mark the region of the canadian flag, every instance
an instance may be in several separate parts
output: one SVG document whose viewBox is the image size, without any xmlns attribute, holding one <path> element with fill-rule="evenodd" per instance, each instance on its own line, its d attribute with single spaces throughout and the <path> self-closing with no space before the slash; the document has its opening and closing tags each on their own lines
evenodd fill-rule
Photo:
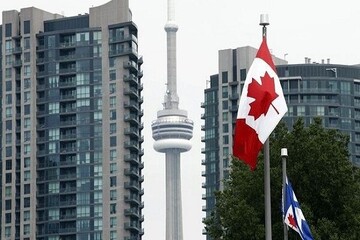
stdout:
<svg viewBox="0 0 360 240">
<path fill-rule="evenodd" d="M 253 171 L 256 167 L 258 154 L 264 143 L 287 111 L 287 106 L 279 79 L 277 75 L 275 66 L 268 48 L 265 36 L 247 75 L 242 92 L 238 109 L 237 118 L 234 134 L 233 145 L 233 155 L 248 164 Z"/>
</svg>

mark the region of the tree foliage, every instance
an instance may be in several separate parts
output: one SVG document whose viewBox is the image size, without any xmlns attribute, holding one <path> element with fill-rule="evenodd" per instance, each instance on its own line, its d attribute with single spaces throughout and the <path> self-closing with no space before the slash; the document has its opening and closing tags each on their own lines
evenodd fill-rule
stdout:
<svg viewBox="0 0 360 240">
<path fill-rule="evenodd" d="M 359 169 L 354 167 L 349 160 L 348 147 L 349 141 L 348 137 L 336 130 L 324 129 L 321 123 L 321 119 L 316 118 L 309 127 L 305 127 L 303 120 L 299 119 L 294 125 L 292 131 L 288 131 L 284 123 L 280 123 L 273 133 L 270 138 L 271 182 L 271 203 L 273 239 L 283 239 L 283 228 L 281 207 L 282 185 L 282 174 L 280 154 L 281 148 L 287 148 L 289 155 L 287 161 L 287 174 L 292 184 L 303 212 L 315 239 L 320 240 L 351 240 L 360 239 L 360 178 Z M 234 240 L 244 239 L 249 240 L 264 239 L 265 232 L 264 179 L 263 156 L 260 155 L 256 171 L 251 171 L 242 161 L 234 160 L 229 178 L 224 184 L 224 190 L 216 193 L 216 206 L 212 213 L 204 221 L 205 227 L 208 233 L 213 239 Z M 289 239 L 301 239 L 296 232 L 289 230 Z"/>
</svg>

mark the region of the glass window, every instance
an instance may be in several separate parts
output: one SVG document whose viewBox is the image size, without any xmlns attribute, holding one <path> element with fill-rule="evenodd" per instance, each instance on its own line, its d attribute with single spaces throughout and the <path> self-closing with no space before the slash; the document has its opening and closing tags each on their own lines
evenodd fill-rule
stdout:
<svg viewBox="0 0 360 240">
<path fill-rule="evenodd" d="M 5 176 L 5 183 L 11 183 L 12 174 L 10 173 L 6 173 Z"/>
<path fill-rule="evenodd" d="M 26 104 L 28 105 L 24 105 L 24 115 L 29 115 L 30 113 L 30 104 Z"/>
<path fill-rule="evenodd" d="M 115 190 L 110 190 L 110 200 L 117 200 L 117 191 Z"/>
<path fill-rule="evenodd" d="M 110 240 L 116 240 L 117 238 L 117 232 L 115 231 L 110 231 Z"/>
<path fill-rule="evenodd" d="M 10 81 L 6 81 L 6 91 L 11 91 L 12 89 L 12 82 Z"/>
<path fill-rule="evenodd" d="M 117 143 L 117 139 L 116 136 L 111 136 L 110 139 L 110 147 L 115 147 Z"/>
<path fill-rule="evenodd" d="M 26 102 L 30 101 L 30 92 L 28 91 L 26 92 L 24 92 L 24 102 Z"/>
<path fill-rule="evenodd" d="M 52 154 L 59 152 L 57 150 L 58 143 L 56 142 L 49 142 L 48 147 L 48 151 L 51 155 Z"/>
<path fill-rule="evenodd" d="M 6 228 L 5 226 L 5 237 L 9 237 L 10 239 L 11 235 L 11 226 L 7 226 Z"/>
<path fill-rule="evenodd" d="M 5 71 L 5 77 L 7 78 L 11 78 L 12 76 L 12 68 L 6 68 Z"/>
<path fill-rule="evenodd" d="M 100 85 L 95 85 L 94 88 L 93 92 L 94 90 L 94 97 L 102 97 L 102 86 Z"/>
<path fill-rule="evenodd" d="M 341 89 L 341 93 L 348 94 L 352 93 L 351 92 L 351 87 L 350 82 L 345 82 L 341 81 L 340 84 Z"/>
<path fill-rule="evenodd" d="M 25 158 L 24 159 L 24 168 L 26 168 L 30 167 L 30 159 L 31 158 L 27 157 Z"/>
<path fill-rule="evenodd" d="M 30 131 L 24 131 L 24 141 L 26 142 L 30 141 L 31 136 Z"/>
<path fill-rule="evenodd" d="M 25 37 L 24 40 L 24 50 L 30 49 L 30 37 Z"/>
<path fill-rule="evenodd" d="M 228 72 L 224 71 L 223 73 L 222 71 L 222 83 L 227 83 L 228 81 Z"/>
<path fill-rule="evenodd" d="M 30 224 L 25 224 L 24 227 L 24 235 L 26 235 L 30 234 Z"/>
<path fill-rule="evenodd" d="M 116 110 L 110 110 L 110 120 L 116 120 Z"/>
<path fill-rule="evenodd" d="M 10 23 L 6 23 L 5 26 L 5 37 L 11 37 L 12 35 L 12 24 Z"/>
<path fill-rule="evenodd" d="M 29 77 L 31 76 L 31 69 L 29 65 L 25 65 L 24 68 L 24 76 Z"/>
<path fill-rule="evenodd" d="M 6 108 L 5 112 L 7 113 L 5 113 L 6 117 L 11 117 L 12 115 L 12 107 L 6 107 Z"/>
<path fill-rule="evenodd" d="M 76 36 L 76 40 L 77 44 L 88 44 L 89 42 L 89 34 L 88 32 L 84 32 L 82 33 L 77 33 Z"/>
<path fill-rule="evenodd" d="M 223 144 L 229 144 L 229 136 L 225 135 L 227 136 L 223 136 Z"/>
<path fill-rule="evenodd" d="M 103 210 L 102 205 L 95 205 L 94 208 L 94 213 L 95 217 L 102 217 L 102 214 Z"/>
<path fill-rule="evenodd" d="M 58 140 L 59 140 L 60 136 L 60 130 L 57 128 L 53 129 L 49 129 L 49 131 L 48 135 L 49 141 Z"/>
<path fill-rule="evenodd" d="M 102 197 L 103 199 L 102 192 L 100 191 L 95 191 L 94 194 L 94 203 L 101 203 L 103 202 L 102 199 L 103 201 Z"/>
<path fill-rule="evenodd" d="M 223 110 L 227 110 L 228 108 L 228 102 L 229 101 L 226 100 L 222 101 L 222 108 Z"/>
<path fill-rule="evenodd" d="M 223 124 L 223 133 L 228 133 L 229 131 L 229 129 L 228 124 Z"/>
<path fill-rule="evenodd" d="M 77 217 L 89 217 L 90 215 L 90 206 L 77 206 Z"/>
<path fill-rule="evenodd" d="M 12 121 L 11 120 L 7 120 L 6 123 L 6 129 L 7 131 L 11 131 L 12 129 Z"/>
<path fill-rule="evenodd" d="M 11 144 L 12 142 L 12 133 L 6 133 L 6 144 Z"/>
<path fill-rule="evenodd" d="M 49 111 L 49 114 L 55 114 L 59 113 L 59 103 L 57 102 L 53 103 L 49 103 L 48 107 Z"/>
<path fill-rule="evenodd" d="M 110 94 L 117 92 L 116 91 L 116 83 L 111 83 L 109 84 L 109 88 Z"/>
<path fill-rule="evenodd" d="M 87 205 L 85 204 L 90 204 L 90 193 L 88 192 L 84 192 L 86 193 L 78 193 L 77 196 L 77 204 L 82 204 Z"/>
<path fill-rule="evenodd" d="M 11 202 L 12 204 L 11 199 L 7 199 L 9 200 L 5 200 L 5 210 L 10 210 L 12 205 Z"/>
<path fill-rule="evenodd" d="M 110 187 L 116 187 L 117 185 L 116 176 L 112 176 L 114 177 L 110 177 Z"/>
<path fill-rule="evenodd" d="M 51 76 L 53 77 L 49 77 L 48 80 L 48 87 L 51 88 L 57 88 L 59 84 L 58 85 L 59 81 L 59 77 L 57 76 Z"/>
<path fill-rule="evenodd" d="M 297 106 L 297 116 L 305 116 L 305 106 Z"/>
<path fill-rule="evenodd" d="M 76 76 L 76 81 L 77 85 L 82 85 L 89 84 L 90 80 L 90 74 L 88 73 L 78 73 Z"/>
<path fill-rule="evenodd" d="M 228 120 L 228 112 L 224 112 L 223 114 L 222 112 L 222 118 L 223 122 L 227 122 Z"/>
<path fill-rule="evenodd" d="M 7 148 L 6 146 L 6 157 L 11 157 L 12 155 L 12 146 L 8 146 Z"/>
<path fill-rule="evenodd" d="M 28 20 L 24 21 L 24 23 L 23 27 L 24 29 L 23 28 L 24 33 L 25 34 L 29 34 L 30 32 L 30 20 Z"/>
<path fill-rule="evenodd" d="M 24 121 L 24 128 L 29 128 L 30 126 L 30 122 L 31 124 L 30 119 L 31 118 L 25 118 Z"/>
<path fill-rule="evenodd" d="M 227 86 L 223 86 L 222 89 L 222 98 L 228 98 L 228 87 Z"/>
<path fill-rule="evenodd" d="M 24 147 L 24 153 L 25 155 L 30 154 L 31 150 L 31 148 L 30 144 L 25 144 Z"/>
<path fill-rule="evenodd" d="M 97 190 L 103 189 L 102 188 L 102 178 L 94 178 L 94 189 Z"/>
<path fill-rule="evenodd" d="M 112 228 L 117 226 L 117 218 L 115 217 L 111 217 L 110 220 L 110 227 Z"/>
<path fill-rule="evenodd" d="M 48 214 L 49 221 L 50 220 L 59 220 L 59 214 L 60 216 L 59 211 L 59 209 L 55 208 L 57 209 L 49 209 Z"/>
<path fill-rule="evenodd" d="M 30 221 L 30 211 L 24 211 L 23 217 L 24 221 Z"/>
<path fill-rule="evenodd" d="M 31 207 L 30 206 L 30 197 L 26 197 L 25 199 L 24 197 L 24 202 L 23 203 L 25 208 Z"/>
<path fill-rule="evenodd" d="M 117 155 L 117 151 L 115 149 L 111 149 L 113 150 L 110 150 L 110 161 L 116 161 Z"/>
<path fill-rule="evenodd" d="M 6 170 L 11 170 L 12 168 L 12 160 L 6 160 Z"/>
<path fill-rule="evenodd" d="M 11 197 L 12 191 L 11 190 L 11 186 L 6 186 L 5 189 L 5 196 L 7 197 Z"/>
<path fill-rule="evenodd" d="M 25 52 L 24 55 L 24 63 L 26 63 L 30 62 L 30 52 Z"/>
<path fill-rule="evenodd" d="M 101 218 L 95 218 L 94 221 L 94 229 L 97 230 L 102 230 L 102 223 L 103 225 L 102 220 Z"/>
<path fill-rule="evenodd" d="M 77 96 L 77 98 L 86 98 L 90 97 L 90 90 L 89 86 L 81 86 L 79 87 L 78 87 L 76 92 Z"/>
<path fill-rule="evenodd" d="M 102 32 L 100 31 L 94 31 L 93 34 L 93 39 L 94 43 L 101 43 L 102 37 Z"/>
<path fill-rule="evenodd" d="M 102 176 L 102 165 L 94 165 L 94 176 Z"/>
<path fill-rule="evenodd" d="M 5 45 L 5 51 L 7 54 L 12 53 L 13 45 L 12 40 L 6 40 Z"/>
<path fill-rule="evenodd" d="M 110 69 L 109 74 L 110 81 L 116 80 L 116 70 L 111 70 Z"/>
<path fill-rule="evenodd" d="M 24 89 L 26 89 L 30 88 L 31 84 L 31 80 L 29 78 L 25 78 L 24 81 Z"/>
<path fill-rule="evenodd" d="M 111 163 L 110 166 L 110 173 L 112 174 L 117 172 L 117 163 Z"/>
<path fill-rule="evenodd" d="M 116 133 L 116 123 L 110 123 L 110 134 L 112 134 Z"/>
<path fill-rule="evenodd" d="M 94 102 L 95 108 L 93 109 L 98 110 L 102 110 L 102 99 L 98 98 L 100 99 L 94 99 Z"/>
<path fill-rule="evenodd" d="M 110 214 L 115 214 L 116 212 L 116 203 L 112 203 L 114 204 L 110 204 Z"/>
<path fill-rule="evenodd" d="M 12 55 L 6 55 L 5 58 L 5 64 L 8 65 L 12 65 Z"/>
<path fill-rule="evenodd" d="M 26 171 L 24 171 L 24 181 L 30 181 L 31 179 L 30 171 L 28 170 Z"/>
<path fill-rule="evenodd" d="M 110 99 L 110 108 L 115 108 L 116 106 L 116 96 L 111 96 Z"/>
<path fill-rule="evenodd" d="M 30 184 L 25 184 L 24 187 L 24 194 L 30 194 Z"/>
<path fill-rule="evenodd" d="M 5 216 L 5 223 L 11 223 L 11 213 L 6 213 Z"/>
</svg>

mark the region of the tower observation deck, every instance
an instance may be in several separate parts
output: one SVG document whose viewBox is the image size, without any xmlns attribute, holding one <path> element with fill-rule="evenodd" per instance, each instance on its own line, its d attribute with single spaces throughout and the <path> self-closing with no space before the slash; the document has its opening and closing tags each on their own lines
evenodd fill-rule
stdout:
<svg viewBox="0 0 360 240">
<path fill-rule="evenodd" d="M 178 108 L 179 102 L 176 87 L 176 34 L 178 27 L 175 22 L 175 9 L 174 0 L 168 0 L 168 19 L 165 28 L 167 35 L 167 87 L 163 105 L 163 110 L 158 111 L 156 120 L 152 124 L 152 130 L 154 142 L 154 149 L 159 152 L 165 153 L 166 167 L 166 240 L 183 240 L 182 221 L 181 184 L 180 157 L 180 153 L 185 152 L 190 150 L 192 146 L 190 140 L 193 135 L 193 122 L 187 116 L 187 111 Z"/>
</svg>

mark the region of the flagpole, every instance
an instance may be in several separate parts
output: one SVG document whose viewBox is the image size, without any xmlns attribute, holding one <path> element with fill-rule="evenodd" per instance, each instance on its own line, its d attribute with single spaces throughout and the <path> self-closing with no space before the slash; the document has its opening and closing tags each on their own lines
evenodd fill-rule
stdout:
<svg viewBox="0 0 360 240">
<path fill-rule="evenodd" d="M 283 214 L 284 216 L 286 215 L 284 207 L 285 206 L 286 198 L 286 174 L 287 176 L 286 169 L 286 159 L 288 155 L 287 150 L 287 148 L 283 148 L 281 149 L 282 165 L 282 173 L 283 191 L 283 203 L 282 207 L 284 212 Z M 288 240 L 288 231 L 287 226 L 285 222 L 285 219 L 283 219 L 284 235 L 284 240 Z"/>
<path fill-rule="evenodd" d="M 266 240 L 271 240 L 272 238 L 271 216 L 271 202 L 270 181 L 270 164 L 269 143 L 269 139 L 267 139 L 264 144 L 264 181 L 265 203 L 265 230 Z M 267 38 L 266 26 L 269 25 L 268 16 L 267 14 L 261 14 L 260 17 L 260 25 L 263 26 L 262 32 L 263 36 L 263 38 Z"/>
</svg>

